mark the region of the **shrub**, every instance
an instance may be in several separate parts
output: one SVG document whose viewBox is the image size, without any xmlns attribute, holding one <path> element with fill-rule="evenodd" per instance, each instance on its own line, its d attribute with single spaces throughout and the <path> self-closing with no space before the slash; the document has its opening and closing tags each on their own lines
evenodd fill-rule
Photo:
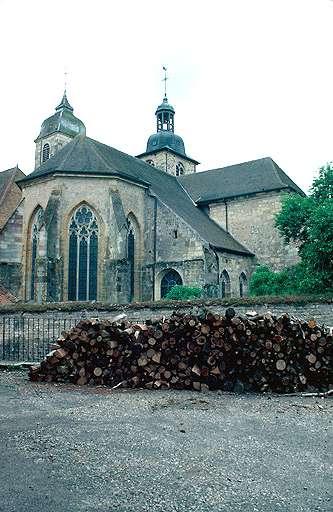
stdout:
<svg viewBox="0 0 333 512">
<path fill-rule="evenodd" d="M 181 285 L 177 285 L 172 288 L 168 293 L 165 298 L 167 299 L 180 300 L 192 299 L 201 297 L 202 291 L 200 287 L 192 287 Z"/>
<path fill-rule="evenodd" d="M 309 289 L 305 290 L 306 287 L 302 286 L 302 280 L 304 273 L 301 265 L 297 265 L 294 267 L 289 268 L 282 272 L 278 273 L 273 272 L 266 266 L 259 267 L 252 277 L 250 284 L 250 295 L 254 296 L 269 295 L 287 295 L 304 293 L 306 291 L 311 294 Z M 312 293 L 317 292 L 314 289 Z"/>
</svg>

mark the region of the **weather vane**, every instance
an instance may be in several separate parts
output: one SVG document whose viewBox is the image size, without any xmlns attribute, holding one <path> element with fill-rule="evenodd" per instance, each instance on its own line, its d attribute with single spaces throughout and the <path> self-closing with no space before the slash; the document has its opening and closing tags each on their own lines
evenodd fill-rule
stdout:
<svg viewBox="0 0 333 512">
<path fill-rule="evenodd" d="M 68 91 L 66 90 L 67 88 L 67 70 L 65 67 L 65 93 Z"/>
<path fill-rule="evenodd" d="M 166 77 L 166 72 L 167 68 L 163 66 L 163 70 L 165 71 L 165 75 L 164 79 L 161 80 L 165 82 L 165 98 L 166 96 L 166 81 L 170 78 Z"/>
</svg>

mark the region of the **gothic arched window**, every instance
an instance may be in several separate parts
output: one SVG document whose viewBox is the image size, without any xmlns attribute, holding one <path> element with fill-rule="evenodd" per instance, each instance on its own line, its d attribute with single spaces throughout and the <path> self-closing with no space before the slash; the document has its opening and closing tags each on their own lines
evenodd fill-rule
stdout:
<svg viewBox="0 0 333 512">
<path fill-rule="evenodd" d="M 90 300 L 96 300 L 97 296 L 97 278 L 98 256 L 98 222 L 96 216 L 87 205 L 82 205 L 75 211 L 70 220 L 69 227 L 69 252 L 68 275 L 68 299 L 81 301 Z"/>
<path fill-rule="evenodd" d="M 42 224 L 44 211 L 40 207 L 36 213 L 35 213 L 31 229 L 31 268 L 30 291 L 30 300 L 35 300 L 35 287 L 37 271 L 37 263 L 40 234 L 40 229 Z"/>
<path fill-rule="evenodd" d="M 184 174 L 184 167 L 182 163 L 180 161 L 176 166 L 176 176 L 179 176 Z"/>
<path fill-rule="evenodd" d="M 42 161 L 44 162 L 49 159 L 50 155 L 50 146 L 47 142 L 45 145 L 44 143 L 42 154 Z"/>
<path fill-rule="evenodd" d="M 225 270 L 224 270 L 221 275 L 221 294 L 222 298 L 230 297 L 231 286 L 230 285 L 230 278 L 228 272 Z"/>
<path fill-rule="evenodd" d="M 247 280 L 246 275 L 242 272 L 239 278 L 239 285 L 240 297 L 247 295 Z"/>
<path fill-rule="evenodd" d="M 182 280 L 180 275 L 174 270 L 169 270 L 163 277 L 161 281 L 161 298 L 164 298 L 174 286 L 182 285 Z"/>
<path fill-rule="evenodd" d="M 135 228 L 133 222 L 129 219 L 127 219 L 128 230 L 127 243 L 127 253 L 130 269 L 130 301 L 133 300 L 134 294 L 134 275 L 135 253 Z"/>
</svg>

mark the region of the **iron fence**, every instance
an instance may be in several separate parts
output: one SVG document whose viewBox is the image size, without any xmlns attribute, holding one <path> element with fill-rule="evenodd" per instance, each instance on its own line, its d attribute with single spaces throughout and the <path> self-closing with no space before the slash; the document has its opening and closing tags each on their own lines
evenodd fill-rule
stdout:
<svg viewBox="0 0 333 512">
<path fill-rule="evenodd" d="M 61 336 L 62 331 L 68 331 L 71 327 L 76 325 L 81 318 L 76 317 L 55 319 L 56 318 L 30 317 L 24 317 L 21 315 L 10 315 L 9 317 L 0 317 L 0 360 L 13 361 L 41 361 L 51 349 L 51 345 Z"/>
</svg>

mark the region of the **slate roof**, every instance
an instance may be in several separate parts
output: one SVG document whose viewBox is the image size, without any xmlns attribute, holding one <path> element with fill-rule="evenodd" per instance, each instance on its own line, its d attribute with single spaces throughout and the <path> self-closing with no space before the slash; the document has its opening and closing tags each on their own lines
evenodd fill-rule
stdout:
<svg viewBox="0 0 333 512">
<path fill-rule="evenodd" d="M 304 193 L 284 172 L 270 157 L 264 158 L 230 166 L 187 175 L 177 178 L 185 188 L 195 202 L 199 204 L 212 202 L 224 199 L 251 194 L 276 190 L 290 189 L 304 196 Z"/>
<path fill-rule="evenodd" d="M 150 191 L 163 203 L 189 224 L 206 242 L 215 247 L 230 252 L 248 255 L 253 255 L 248 250 L 199 209 L 193 202 L 180 183 L 175 177 L 133 157 L 81 134 L 77 136 L 51 158 L 42 164 L 40 168 L 18 182 L 21 186 L 28 181 L 57 172 L 81 174 L 106 175 L 125 178 L 150 187 Z"/>
<path fill-rule="evenodd" d="M 171 131 L 167 130 L 161 130 L 149 137 L 146 148 L 146 153 L 160 150 L 167 147 L 171 149 L 175 152 L 183 156 L 186 156 L 184 143 L 182 138 Z"/>
<path fill-rule="evenodd" d="M 23 178 L 25 176 L 23 172 L 17 167 L 6 170 L 0 173 L 0 232 L 4 226 L 13 213 L 20 202 L 22 198 L 22 193 L 20 189 L 16 184 L 16 180 Z"/>
<path fill-rule="evenodd" d="M 52 116 L 44 120 L 41 126 L 40 133 L 35 141 L 45 137 L 55 132 L 61 132 L 73 137 L 80 133 L 84 134 L 86 133 L 86 129 L 84 124 L 81 120 L 74 116 L 73 111 L 74 110 L 69 103 L 65 92 L 62 99 L 61 103 L 56 107 L 56 113 Z"/>
</svg>

